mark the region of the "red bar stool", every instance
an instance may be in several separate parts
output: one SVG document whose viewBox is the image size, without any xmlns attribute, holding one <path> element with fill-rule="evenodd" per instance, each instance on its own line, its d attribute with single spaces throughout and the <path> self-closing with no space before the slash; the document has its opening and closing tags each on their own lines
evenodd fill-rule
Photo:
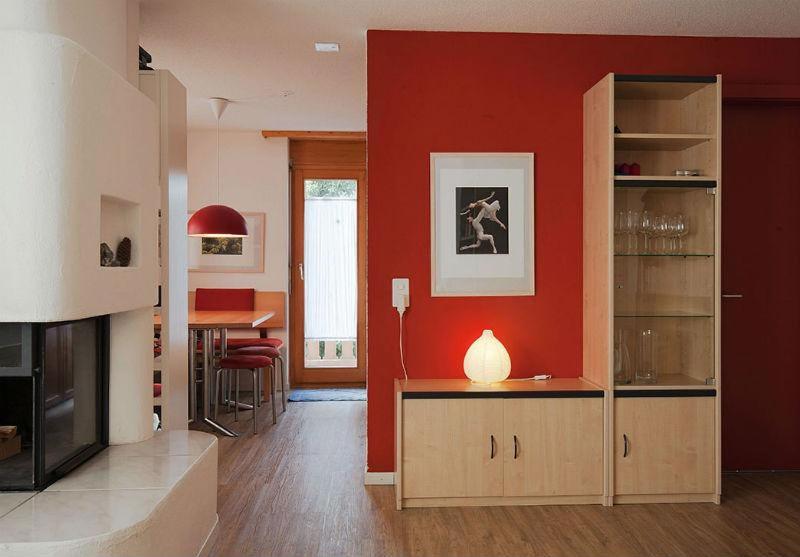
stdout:
<svg viewBox="0 0 800 557">
<path fill-rule="evenodd" d="M 256 355 L 234 355 L 220 359 L 219 368 L 216 373 L 216 383 L 217 393 L 221 392 L 221 376 L 230 372 L 235 372 L 235 397 L 234 404 L 235 420 L 238 421 L 240 372 L 244 370 L 251 370 L 253 383 L 253 432 L 257 434 L 257 409 L 260 404 L 261 378 L 260 370 L 270 368 L 270 375 L 271 391 L 274 392 L 274 366 L 272 360 L 266 356 Z M 277 422 L 274 400 L 272 396 L 273 414 L 273 423 Z M 215 419 L 217 418 L 219 403 L 215 407 Z"/>
<path fill-rule="evenodd" d="M 278 338 L 227 338 L 227 350 L 238 350 L 244 348 L 252 348 L 257 347 L 261 348 L 268 347 L 275 348 L 278 353 L 270 356 L 280 365 L 280 372 L 283 408 L 286 408 L 288 394 L 285 387 L 288 382 L 287 372 L 280 351 L 283 346 L 283 341 Z"/>
<path fill-rule="evenodd" d="M 247 346 L 228 351 L 230 355 L 251 355 L 264 356 L 268 357 L 274 361 L 277 360 L 281 362 L 281 371 L 283 371 L 281 355 L 279 349 L 271 346 Z M 285 393 L 286 387 L 283 372 L 280 375 L 280 381 L 282 393 L 282 407 L 284 413 L 287 405 Z M 274 412 L 274 380 L 271 374 L 271 380 L 273 384 L 271 391 L 273 410 Z"/>
</svg>

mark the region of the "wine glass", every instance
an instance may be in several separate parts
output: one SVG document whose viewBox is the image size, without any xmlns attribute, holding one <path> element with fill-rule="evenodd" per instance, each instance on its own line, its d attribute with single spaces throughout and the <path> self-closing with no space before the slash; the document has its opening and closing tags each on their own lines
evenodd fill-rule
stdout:
<svg viewBox="0 0 800 557">
<path fill-rule="evenodd" d="M 667 217 L 667 233 L 669 238 L 668 249 L 669 254 L 676 254 L 678 251 L 678 219 L 676 215 L 671 215 Z"/>
<path fill-rule="evenodd" d="M 684 243 L 683 238 L 689 234 L 687 219 L 683 214 L 678 214 L 676 217 L 676 222 L 677 228 L 676 233 L 679 251 L 682 253 L 684 252 Z"/>
<path fill-rule="evenodd" d="M 640 220 L 640 224 L 639 229 L 643 237 L 643 253 L 648 254 L 650 249 L 649 239 L 653 231 L 653 214 L 649 211 L 645 210 L 641 213 Z"/>
<path fill-rule="evenodd" d="M 629 254 L 636 254 L 638 249 L 637 240 L 640 229 L 640 216 L 638 211 L 629 210 L 627 213 L 627 224 L 626 228 L 628 233 L 626 251 Z"/>
<path fill-rule="evenodd" d="M 663 224 L 663 215 L 654 215 L 653 220 L 651 235 L 653 239 L 653 253 L 657 254 L 662 253 L 661 247 L 661 243 Z"/>
<path fill-rule="evenodd" d="M 622 253 L 622 244 L 623 246 L 622 237 L 623 230 L 624 212 L 620 211 L 615 214 L 614 223 L 614 253 L 618 254 Z"/>
</svg>

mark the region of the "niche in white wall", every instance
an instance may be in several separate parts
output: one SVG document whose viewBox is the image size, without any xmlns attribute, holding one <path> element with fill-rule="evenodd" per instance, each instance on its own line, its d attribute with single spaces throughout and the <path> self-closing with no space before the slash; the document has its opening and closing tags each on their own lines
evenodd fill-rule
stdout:
<svg viewBox="0 0 800 557">
<path fill-rule="evenodd" d="M 119 243 L 125 237 L 130 238 L 132 245 L 130 267 L 138 267 L 138 255 L 140 251 L 141 209 L 138 203 L 107 195 L 101 195 L 100 226 L 100 241 L 105 243 L 113 250 L 116 257 Z M 100 248 L 98 243 L 98 265 Z"/>
</svg>

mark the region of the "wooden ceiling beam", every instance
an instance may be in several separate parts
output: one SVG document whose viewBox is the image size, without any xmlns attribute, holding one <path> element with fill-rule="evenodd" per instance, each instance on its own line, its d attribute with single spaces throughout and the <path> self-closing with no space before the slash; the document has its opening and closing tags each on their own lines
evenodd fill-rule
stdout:
<svg viewBox="0 0 800 557">
<path fill-rule="evenodd" d="M 343 140 L 356 141 L 366 139 L 366 131 L 301 131 L 279 130 L 262 130 L 262 136 L 265 138 L 286 137 L 292 140 L 324 140 L 339 141 Z"/>
</svg>

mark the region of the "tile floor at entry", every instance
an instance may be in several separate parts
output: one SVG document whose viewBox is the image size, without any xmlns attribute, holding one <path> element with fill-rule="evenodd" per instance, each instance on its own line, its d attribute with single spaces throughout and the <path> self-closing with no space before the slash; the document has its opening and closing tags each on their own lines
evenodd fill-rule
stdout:
<svg viewBox="0 0 800 557">
<path fill-rule="evenodd" d="M 236 439 L 220 438 L 219 499 L 219 531 L 210 553 L 213 557 L 256 556 L 398 556 L 402 555 L 429 556 L 648 556 L 729 556 L 800 555 L 800 474 L 725 474 L 724 479 L 724 505 L 692 504 L 629 505 L 606 508 L 595 506 L 501 507 L 394 510 L 393 486 L 363 486 L 366 402 L 320 402 L 316 403 L 291 403 L 288 410 L 273 427 L 268 406 L 262 406 L 258 436 L 253 436 L 247 420 L 234 425 L 243 435 Z"/>
</svg>

